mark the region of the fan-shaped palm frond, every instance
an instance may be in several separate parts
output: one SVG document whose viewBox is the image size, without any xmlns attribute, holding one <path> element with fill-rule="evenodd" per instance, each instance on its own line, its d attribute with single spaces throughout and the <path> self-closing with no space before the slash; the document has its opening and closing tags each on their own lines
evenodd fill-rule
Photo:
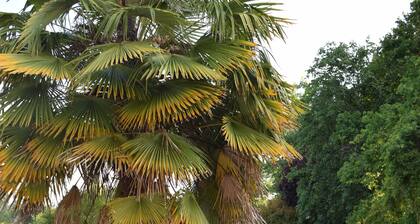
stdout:
<svg viewBox="0 0 420 224">
<path fill-rule="evenodd" d="M 156 123 L 164 123 L 182 121 L 200 116 L 203 113 L 209 113 L 211 108 L 220 101 L 222 91 L 207 83 L 198 81 L 194 82 L 183 80 L 174 80 L 163 83 L 154 89 L 150 90 L 149 97 L 143 100 L 131 101 L 120 109 L 120 120 L 124 128 L 128 128 L 149 127 L 150 129 L 154 129 Z"/>
<path fill-rule="evenodd" d="M 9 74 L 19 74 L 19 73 L 27 75 L 37 75 L 57 80 L 66 79 L 72 78 L 75 74 L 71 66 L 62 59 L 57 58 L 52 56 L 45 55 L 39 56 L 33 56 L 26 54 L 0 54 L 0 69 Z"/>
<path fill-rule="evenodd" d="M 242 114 L 242 118 L 253 123 L 257 126 L 261 124 L 267 129 L 276 133 L 283 133 L 286 131 L 296 128 L 297 123 L 296 125 L 295 121 L 300 112 L 295 111 L 293 105 L 289 103 L 288 105 L 278 100 L 271 99 L 268 95 L 266 96 L 262 96 L 255 94 L 251 94 L 245 97 L 238 99 L 239 108 Z"/>
<path fill-rule="evenodd" d="M 237 150 L 243 153 L 251 155 L 259 155 L 276 157 L 279 156 L 289 160 L 295 158 L 300 157 L 299 153 L 290 145 L 284 141 L 280 142 L 277 142 L 273 139 L 263 133 L 257 131 L 229 117 L 224 116 L 223 119 L 223 123 L 222 130 L 226 140 L 228 144 L 233 150 Z"/>
<path fill-rule="evenodd" d="M 31 160 L 37 164 L 44 167 L 53 168 L 57 168 L 62 167 L 65 165 L 60 157 L 61 155 L 66 149 L 65 145 L 63 145 L 62 141 L 57 139 L 42 136 L 38 136 L 27 143 L 27 148 L 30 153 L 31 151 Z"/>
<path fill-rule="evenodd" d="M 82 75 L 85 75 L 89 73 L 104 69 L 116 64 L 120 64 L 129 60 L 130 59 L 142 59 L 144 54 L 151 53 L 157 53 L 161 51 L 160 49 L 152 46 L 151 43 L 138 41 L 130 42 L 124 41 L 126 42 L 104 44 L 102 45 L 98 45 L 88 49 L 86 54 L 76 60 L 81 60 L 87 58 L 94 57 L 94 58 L 81 72 Z M 93 56 L 97 55 L 96 57 Z"/>
<path fill-rule="evenodd" d="M 263 2 L 246 0 L 242 1 L 214 1 L 210 2 L 206 5 L 211 27 L 211 31 L 213 35 L 220 39 L 225 39 L 229 38 L 234 39 L 242 38 L 251 39 L 254 37 L 261 41 L 267 41 L 274 37 L 285 39 L 285 35 L 283 26 L 289 24 L 290 20 L 281 17 L 273 16 L 273 12 L 280 10 L 281 3 Z"/>
<path fill-rule="evenodd" d="M 38 79 L 24 79 L 24 80 L 7 85 L 4 95 L 0 97 L 0 102 L 5 109 L 0 119 L 3 126 L 15 125 L 24 126 L 29 126 L 33 124 L 37 127 L 49 121 L 53 116 L 54 111 L 59 110 L 63 105 L 62 98 L 63 92 L 58 89 L 54 84 Z"/>
<path fill-rule="evenodd" d="M 113 223 L 118 224 L 146 224 L 165 223 L 167 215 L 167 211 L 164 205 L 164 201 L 160 197 L 154 196 L 143 196 L 139 198 L 132 196 L 130 197 L 118 198 L 110 202 L 108 206 L 110 209 Z"/>
<path fill-rule="evenodd" d="M 112 132 L 113 126 L 113 120 L 112 116 L 113 110 L 112 104 L 103 99 L 87 96 L 78 95 L 73 97 L 70 103 L 55 117 L 41 129 L 41 133 L 42 133 L 48 136 L 57 137 L 62 134 L 64 135 L 64 141 L 91 139 L 96 136 L 104 135 Z"/>
<path fill-rule="evenodd" d="M 41 50 L 41 33 L 45 28 L 49 24 L 63 14 L 70 10 L 73 5 L 79 1 L 77 0 L 51 0 L 42 5 L 42 6 L 38 11 L 34 13 L 26 23 L 19 39 L 18 51 L 26 46 L 27 46 L 29 51 L 34 54 L 38 54 Z"/>
<path fill-rule="evenodd" d="M 127 141 L 127 138 L 119 134 L 115 134 L 97 138 L 79 145 L 74 148 L 71 153 L 69 160 L 73 162 L 90 164 L 99 165 L 106 163 L 120 171 L 125 169 L 127 167 L 128 159 L 127 153 L 125 153 L 121 147 L 122 144 Z"/>
<path fill-rule="evenodd" d="M 126 66 L 120 65 L 115 65 L 108 68 L 81 76 L 77 78 L 76 82 L 78 86 L 80 86 L 87 91 L 88 94 L 93 95 L 104 98 L 123 99 L 144 98 L 144 94 L 140 92 L 138 86 L 135 85 L 138 84 L 133 82 L 129 79 L 134 70 Z"/>
<path fill-rule="evenodd" d="M 125 7 L 115 5 L 105 16 L 100 25 L 99 30 L 102 31 L 104 37 L 109 39 L 114 35 L 117 30 L 119 25 L 123 22 L 123 27 L 128 27 L 128 17 L 134 19 L 141 18 L 147 18 L 150 22 L 164 26 L 168 28 L 175 26 L 175 25 L 184 23 L 184 20 L 176 13 L 169 11 L 149 6 L 144 6 L 132 5 Z M 123 35 L 125 40 L 127 37 L 127 30 L 123 30 Z"/>
<path fill-rule="evenodd" d="M 50 186 L 48 181 L 43 180 L 38 182 L 22 182 L 0 181 L 1 185 L 0 186 L 1 196 L 7 199 L 13 199 L 13 202 L 17 207 L 26 205 L 24 203 L 29 203 L 33 205 L 38 206 L 49 204 L 50 201 L 48 197 L 50 192 Z M 9 201 L 11 200 L 6 200 Z"/>
<path fill-rule="evenodd" d="M 144 66 L 145 70 L 141 74 L 141 78 L 145 79 L 149 79 L 155 77 L 162 77 L 174 79 L 180 79 L 178 78 L 197 80 L 205 79 L 216 80 L 225 80 L 226 78 L 218 71 L 210 68 L 196 61 L 189 57 L 181 55 L 175 54 L 158 54 L 147 58 Z"/>
<path fill-rule="evenodd" d="M 185 192 L 182 197 L 177 203 L 171 219 L 171 224 L 207 224 L 209 223 L 205 215 L 201 209 L 193 193 L 191 192 Z"/>
<path fill-rule="evenodd" d="M 34 163 L 28 155 L 15 155 L 11 154 L 2 167 L 1 170 L 2 171 L 0 177 L 1 181 L 7 181 L 20 183 L 21 182 L 37 182 L 45 180 L 49 177 L 56 175 L 58 170 L 52 168 L 42 167 Z"/>
<path fill-rule="evenodd" d="M 200 57 L 203 63 L 207 63 L 210 67 L 215 69 L 223 73 L 226 73 L 230 71 L 242 70 L 248 67 L 252 67 L 252 59 L 255 53 L 249 48 L 255 46 L 255 44 L 251 42 L 238 40 L 234 41 L 226 42 L 221 43 L 209 38 L 205 38 L 198 41 L 192 50 L 193 54 L 198 57 Z"/>
<path fill-rule="evenodd" d="M 207 159 L 205 153 L 195 146 L 193 145 L 185 138 L 175 134 L 167 132 L 161 132 L 159 133 L 144 133 L 137 136 L 136 138 L 125 143 L 122 147 L 126 150 L 130 157 L 131 161 L 131 168 L 141 175 L 154 177 L 163 179 L 175 177 L 175 180 L 188 181 L 192 181 L 193 179 L 208 175 L 210 171 L 207 164 Z"/>
<path fill-rule="evenodd" d="M 2 131 L 0 135 L 2 148 L 1 151 L 9 151 L 18 152 L 26 142 L 28 142 L 33 133 L 33 130 L 27 127 L 16 127 L 6 126 L 8 127 L 3 127 Z"/>
</svg>

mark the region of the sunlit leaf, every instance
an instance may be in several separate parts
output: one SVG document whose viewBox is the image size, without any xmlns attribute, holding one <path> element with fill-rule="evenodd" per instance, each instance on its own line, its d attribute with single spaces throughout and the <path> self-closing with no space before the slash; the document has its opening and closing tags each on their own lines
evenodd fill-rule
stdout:
<svg viewBox="0 0 420 224">
<path fill-rule="evenodd" d="M 120 120 L 124 128 L 132 128 L 147 127 L 153 130 L 156 123 L 165 123 L 183 121 L 197 117 L 205 113 L 209 114 L 211 109 L 219 102 L 222 94 L 221 90 L 211 85 L 201 82 L 194 82 L 182 80 L 175 80 L 166 82 L 150 90 L 149 97 L 142 100 L 130 101 L 120 109 Z"/>
<path fill-rule="evenodd" d="M 118 224 L 146 224 L 165 223 L 165 219 L 167 215 L 167 212 L 164 205 L 164 201 L 160 198 L 156 196 L 145 196 L 138 198 L 139 197 L 130 196 L 132 197 L 118 198 L 110 202 L 108 207 L 110 208 L 113 223 Z"/>
<path fill-rule="evenodd" d="M 197 80 L 205 79 L 216 80 L 225 80 L 226 78 L 218 71 L 210 68 L 196 61 L 189 57 L 181 55 L 173 54 L 158 54 L 147 58 L 144 65 L 145 71 L 141 73 L 141 78 L 145 79 L 149 79 L 155 77 L 161 78 L 162 77 L 169 77 L 173 79 L 180 79 L 178 78 Z"/>
<path fill-rule="evenodd" d="M 280 142 L 276 142 L 273 138 L 271 138 L 265 134 L 260 132 L 245 125 L 229 117 L 223 117 L 223 123 L 222 130 L 226 140 L 229 146 L 233 149 L 246 154 L 253 155 L 269 156 L 276 157 L 280 156 L 286 159 L 291 159 L 300 157 L 299 153 L 290 145 L 284 141 Z"/>
<path fill-rule="evenodd" d="M 46 77 L 57 80 L 65 79 L 69 79 L 74 76 L 74 72 L 71 66 L 67 64 L 64 60 L 51 56 L 46 55 L 38 56 L 33 56 L 26 54 L 0 54 L 0 69 L 7 73 L 12 74 L 38 75 L 44 77 Z"/>
<path fill-rule="evenodd" d="M 98 45 L 93 47 L 89 49 L 86 55 L 82 56 L 82 58 L 93 57 L 95 58 L 81 71 L 81 75 L 85 75 L 89 73 L 104 69 L 116 64 L 121 64 L 131 59 L 143 59 L 144 54 L 151 53 L 156 53 L 162 51 L 158 48 L 153 47 L 150 42 L 133 41 L 135 42 L 108 43 L 110 44 Z"/>
<path fill-rule="evenodd" d="M 167 132 L 160 132 L 158 133 L 144 133 L 139 135 L 134 139 L 127 142 L 122 146 L 127 152 L 129 154 L 131 161 L 131 168 L 142 175 L 156 177 L 158 178 L 173 177 L 178 180 L 192 181 L 195 178 L 206 176 L 211 172 L 208 167 L 206 155 L 200 149 L 193 145 L 185 138 L 175 134 Z"/>
</svg>

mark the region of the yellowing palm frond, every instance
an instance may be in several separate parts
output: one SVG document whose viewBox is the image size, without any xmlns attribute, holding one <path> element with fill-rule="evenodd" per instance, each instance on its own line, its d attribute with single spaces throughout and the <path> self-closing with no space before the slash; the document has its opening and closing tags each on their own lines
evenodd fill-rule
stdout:
<svg viewBox="0 0 420 224">
<path fill-rule="evenodd" d="M 48 204 L 50 201 L 48 197 L 50 192 L 49 186 L 50 182 L 44 180 L 37 182 L 21 182 L 23 183 L 7 181 L 2 181 L 0 187 L 1 192 L 0 195 L 6 199 L 13 199 L 14 204 L 18 207 L 20 206 L 24 206 L 25 203 L 29 203 L 36 206 L 40 206 Z M 10 200 L 5 200 L 8 201 Z"/>
<path fill-rule="evenodd" d="M 259 156 L 257 155 L 263 156 L 276 157 L 280 156 L 284 158 L 289 160 L 300 157 L 299 153 L 291 146 L 287 143 L 285 141 L 277 142 L 272 138 L 268 136 L 237 121 L 229 117 L 224 116 L 223 119 L 223 123 L 222 130 L 226 140 L 229 146 L 234 150 L 250 155 Z"/>
<path fill-rule="evenodd" d="M 31 153 L 31 160 L 37 164 L 41 166 L 55 168 L 63 167 L 65 164 L 60 156 L 66 149 L 65 145 L 59 140 L 52 138 L 48 137 L 38 136 L 27 143 L 27 148 Z"/>
<path fill-rule="evenodd" d="M 53 0 L 45 3 L 38 11 L 34 13 L 26 23 L 19 39 L 18 51 L 27 45 L 30 53 L 37 54 L 41 51 L 41 34 L 45 27 L 63 14 L 70 10 L 73 5 L 79 1 L 77 0 Z"/>
<path fill-rule="evenodd" d="M 182 197 L 177 203 L 171 220 L 171 224 L 207 224 L 209 223 L 206 217 L 192 192 L 185 192 Z"/>
<path fill-rule="evenodd" d="M 256 94 L 250 94 L 249 96 L 238 99 L 239 108 L 241 112 L 243 118 L 257 125 L 261 124 L 267 129 L 276 133 L 282 133 L 297 127 L 296 121 L 298 114 L 293 108 L 292 104 L 288 105 L 278 100 L 274 100 L 268 97 L 264 97 Z"/>
<path fill-rule="evenodd" d="M 0 179 L 1 182 L 6 181 L 19 183 L 22 182 L 37 182 L 44 181 L 54 176 L 63 174 L 63 170 L 41 166 L 33 162 L 27 152 L 21 155 L 11 154 L 9 156 L 3 165 L 1 170 Z"/>
<path fill-rule="evenodd" d="M 112 104 L 103 99 L 87 96 L 74 96 L 70 103 L 64 108 L 62 112 L 55 117 L 47 124 L 41 128 L 41 133 L 48 136 L 57 137 L 62 134 L 64 135 L 64 141 L 66 141 L 90 139 L 94 137 L 104 135 L 112 132 L 113 128 L 112 121 L 113 123 L 112 117 L 113 109 Z"/>
<path fill-rule="evenodd" d="M 92 57 L 97 55 L 81 72 L 82 76 L 87 74 L 93 72 L 104 69 L 116 64 L 121 64 L 131 59 L 143 59 L 144 54 L 151 53 L 157 53 L 161 51 L 159 48 L 154 47 L 148 42 L 135 41 L 131 42 L 125 41 L 126 42 L 103 44 L 105 45 L 99 45 L 88 49 L 88 54 L 77 60 L 81 60 L 88 57 Z"/>
<path fill-rule="evenodd" d="M 130 167 L 135 171 L 142 176 L 157 178 L 165 180 L 167 178 L 175 178 L 175 180 L 187 181 L 191 181 L 195 178 L 206 176 L 210 173 L 207 163 L 207 159 L 205 153 L 195 146 L 193 145 L 185 138 L 175 134 L 166 132 L 162 132 L 158 133 L 145 133 L 141 134 L 134 139 L 127 142 L 122 146 L 127 152 L 129 154 L 131 161 Z"/>
<path fill-rule="evenodd" d="M 32 79 L 28 79 L 19 82 L 13 83 L 5 90 L 5 94 L 0 97 L 0 103 L 4 106 L 4 111 L 1 117 L 1 123 L 5 126 L 23 126 L 27 127 L 34 124 L 37 127 L 49 121 L 53 116 L 53 112 L 59 109 L 63 106 L 62 98 L 63 92 L 50 83 L 42 80 Z"/>
<path fill-rule="evenodd" d="M 225 80 L 226 78 L 218 71 L 212 69 L 196 61 L 189 57 L 181 55 L 173 54 L 158 54 L 147 58 L 144 66 L 145 70 L 141 75 L 143 79 L 149 79 L 155 77 L 161 78 L 162 77 L 174 79 L 180 79 L 178 78 L 197 80 L 205 79 L 216 80 Z"/>
<path fill-rule="evenodd" d="M 183 80 L 174 80 L 163 83 L 155 89 L 150 90 L 149 97 L 143 100 L 131 101 L 120 109 L 120 121 L 124 128 L 131 128 L 148 127 L 153 130 L 156 123 L 163 123 L 183 121 L 197 117 L 204 113 L 209 113 L 212 107 L 218 103 L 222 94 L 221 90 L 204 82 L 194 82 Z"/>
<path fill-rule="evenodd" d="M 79 163 L 92 164 L 96 165 L 97 164 L 107 163 L 111 166 L 113 166 L 118 170 L 124 170 L 127 166 L 128 160 L 128 156 L 124 152 L 121 147 L 122 144 L 128 140 L 125 137 L 119 134 L 99 137 L 92 140 L 79 145 L 75 147 L 70 156 L 69 160 Z"/>
<path fill-rule="evenodd" d="M 0 54 L 0 69 L 7 73 L 14 74 L 37 75 L 57 80 L 66 79 L 71 79 L 74 75 L 74 71 L 64 60 L 51 56 L 44 55 L 40 56 L 33 56 L 26 54 Z"/>
<path fill-rule="evenodd" d="M 146 224 L 165 223 L 167 215 L 167 211 L 164 205 L 164 201 L 160 197 L 154 196 L 141 196 L 140 198 L 132 196 L 130 197 L 118 198 L 110 202 L 108 206 L 110 210 L 113 222 L 113 223 L 118 224 Z"/>
</svg>

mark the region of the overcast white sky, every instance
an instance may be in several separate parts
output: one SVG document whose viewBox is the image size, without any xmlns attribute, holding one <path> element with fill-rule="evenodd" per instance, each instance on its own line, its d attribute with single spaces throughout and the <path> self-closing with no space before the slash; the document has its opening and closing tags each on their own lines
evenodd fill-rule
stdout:
<svg viewBox="0 0 420 224">
<path fill-rule="evenodd" d="M 394 27 L 396 19 L 408 12 L 411 0 L 265 0 L 272 2 L 284 2 L 283 11 L 279 15 L 290 18 L 295 20 L 295 24 L 288 27 L 286 31 L 288 38 L 285 44 L 280 40 L 274 40 L 271 45 L 271 48 L 277 63 L 279 70 L 286 78 L 290 82 L 297 83 L 305 76 L 305 72 L 311 64 L 319 48 L 329 41 L 344 42 L 355 41 L 359 43 L 363 43 L 369 35 L 371 41 L 377 42 Z M 23 7 L 25 0 L 0 0 L 0 11 L 17 12 Z"/>
</svg>

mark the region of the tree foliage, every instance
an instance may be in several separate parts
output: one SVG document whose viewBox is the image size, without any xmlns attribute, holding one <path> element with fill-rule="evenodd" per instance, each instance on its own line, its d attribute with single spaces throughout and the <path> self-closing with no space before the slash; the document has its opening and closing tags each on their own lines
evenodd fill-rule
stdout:
<svg viewBox="0 0 420 224">
<path fill-rule="evenodd" d="M 368 43 L 364 46 L 353 44 L 329 44 L 321 49 L 312 67 L 308 70 L 310 82 L 303 84 L 304 94 L 301 99 L 309 106 L 308 111 L 300 117 L 300 129 L 290 136 L 292 143 L 302 151 L 304 166 L 292 166 L 292 172 L 280 180 L 282 184 L 297 182 L 297 223 L 367 223 L 412 224 L 420 222 L 419 163 L 420 159 L 419 130 L 419 83 L 420 23 L 420 1 L 414 0 L 411 6 L 412 11 L 402 19 L 397 21 L 397 27 L 381 41 L 378 47 Z M 282 187 L 281 192 L 283 196 L 291 190 Z"/>
</svg>

